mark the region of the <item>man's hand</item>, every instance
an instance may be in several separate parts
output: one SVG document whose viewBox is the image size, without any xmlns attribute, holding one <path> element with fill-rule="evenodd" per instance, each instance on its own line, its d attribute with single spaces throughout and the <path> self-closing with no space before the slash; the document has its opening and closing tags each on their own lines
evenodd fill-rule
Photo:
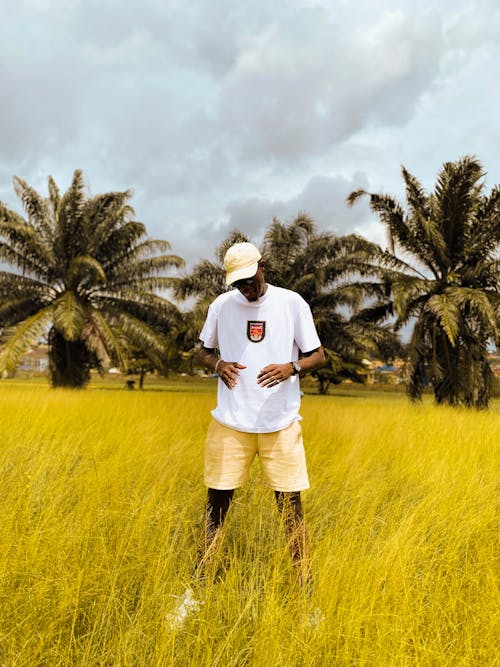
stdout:
<svg viewBox="0 0 500 667">
<path fill-rule="evenodd" d="M 237 384 L 240 373 L 239 371 L 247 367 L 237 362 L 233 362 L 219 361 L 217 371 L 219 376 L 226 386 L 230 390 Z"/>
<path fill-rule="evenodd" d="M 260 371 L 257 377 L 257 383 L 262 387 L 266 387 L 270 388 L 288 379 L 293 373 L 293 367 L 291 363 L 286 363 L 284 364 L 272 364 L 267 366 Z"/>
</svg>

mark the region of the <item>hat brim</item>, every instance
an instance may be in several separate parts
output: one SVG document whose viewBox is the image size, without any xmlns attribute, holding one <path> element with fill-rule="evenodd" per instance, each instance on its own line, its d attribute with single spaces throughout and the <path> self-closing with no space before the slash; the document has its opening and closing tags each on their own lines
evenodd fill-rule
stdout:
<svg viewBox="0 0 500 667">
<path fill-rule="evenodd" d="M 248 266 L 242 268 L 227 272 L 226 277 L 226 285 L 230 285 L 239 280 L 248 278 L 252 277 L 257 273 L 258 269 L 259 260 L 254 261 L 256 262 Z"/>
</svg>

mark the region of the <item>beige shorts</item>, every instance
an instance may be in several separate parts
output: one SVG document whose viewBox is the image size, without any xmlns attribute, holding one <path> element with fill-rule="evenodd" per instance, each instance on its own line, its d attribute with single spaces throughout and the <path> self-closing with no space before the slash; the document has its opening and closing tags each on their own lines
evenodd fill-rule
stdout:
<svg viewBox="0 0 500 667">
<path fill-rule="evenodd" d="M 240 487 L 247 482 L 251 465 L 256 455 L 259 457 L 264 484 L 274 490 L 288 492 L 306 490 L 309 485 L 300 421 L 294 421 L 285 429 L 269 433 L 248 433 L 235 430 L 225 426 L 213 419 L 208 429 L 205 452 L 204 480 L 207 487 L 220 490 L 227 490 Z"/>
</svg>

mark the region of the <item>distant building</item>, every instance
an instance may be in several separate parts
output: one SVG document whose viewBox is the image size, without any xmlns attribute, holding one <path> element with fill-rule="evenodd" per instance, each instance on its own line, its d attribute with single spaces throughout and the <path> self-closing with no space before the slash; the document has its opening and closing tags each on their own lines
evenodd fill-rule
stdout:
<svg viewBox="0 0 500 667">
<path fill-rule="evenodd" d="M 27 372 L 42 373 L 47 371 L 49 365 L 48 350 L 48 345 L 39 345 L 27 353 L 24 358 L 23 361 L 18 368 L 18 370 Z"/>
<path fill-rule="evenodd" d="M 488 359 L 491 368 L 496 378 L 500 379 L 500 356 L 495 354 L 491 354 Z"/>
<path fill-rule="evenodd" d="M 376 359 L 369 360 L 363 358 L 362 362 L 364 369 L 364 373 L 367 384 L 381 383 L 388 384 L 400 384 L 403 380 L 403 376 L 404 360 L 399 359 L 395 360 L 393 364 L 388 364 Z"/>
</svg>

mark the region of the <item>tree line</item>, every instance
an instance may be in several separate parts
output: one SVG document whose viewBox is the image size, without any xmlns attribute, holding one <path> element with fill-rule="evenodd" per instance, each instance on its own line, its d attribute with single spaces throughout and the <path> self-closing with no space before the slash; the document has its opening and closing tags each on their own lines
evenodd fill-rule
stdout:
<svg viewBox="0 0 500 667">
<path fill-rule="evenodd" d="M 499 344 L 500 308 L 500 186 L 485 193 L 483 166 L 475 156 L 468 156 L 442 165 L 433 192 L 427 193 L 417 179 L 402 167 L 406 196 L 405 206 L 389 195 L 352 191 L 346 203 L 351 206 L 364 196 L 388 233 L 386 249 L 356 234 L 340 236 L 319 229 L 305 212 L 286 224 L 275 218 L 266 230 L 261 246 L 267 282 L 299 292 L 310 304 L 329 363 L 315 374 L 321 392 L 326 393 L 329 385 L 346 379 L 363 380 L 363 359 L 370 355 L 386 360 L 405 354 L 408 360 L 408 395 L 418 401 L 429 382 L 437 403 L 485 408 L 491 399 L 494 377 L 488 361 L 488 352 Z M 102 371 L 114 364 L 126 370 L 152 368 L 166 372 L 194 360 L 199 334 L 209 303 L 225 289 L 222 259 L 228 246 L 248 238 L 236 229 L 216 248 L 214 259 L 203 259 L 187 273 L 183 259 L 172 253 L 168 241 L 149 239 L 144 224 L 136 220 L 129 191 L 87 196 L 82 171 L 75 170 L 70 188 L 62 195 L 51 176 L 48 180 L 48 197 L 44 197 L 20 178 L 14 177 L 14 186 L 26 216 L 21 216 L 0 202 L 0 260 L 10 268 L 0 272 L 0 371 L 12 372 L 43 335 L 48 341 L 50 381 L 53 387 L 85 387 L 92 368 Z M 405 351 L 398 334 L 405 325 L 413 331 Z"/>
</svg>

